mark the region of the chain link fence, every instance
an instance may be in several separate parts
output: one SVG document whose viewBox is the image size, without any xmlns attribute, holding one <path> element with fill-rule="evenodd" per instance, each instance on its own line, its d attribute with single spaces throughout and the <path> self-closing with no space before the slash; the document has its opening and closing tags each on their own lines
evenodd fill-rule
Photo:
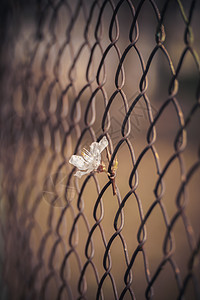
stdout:
<svg viewBox="0 0 200 300">
<path fill-rule="evenodd" d="M 200 104 L 199 100 L 200 84 L 200 37 L 199 33 L 200 1 L 108 0 L 57 0 L 25 1 L 2 1 L 1 24 L 1 50 L 0 54 L 1 80 L 0 138 L 1 142 L 0 156 L 1 160 L 0 244 L 1 262 L 0 275 L 1 299 L 196 299 L 200 299 L 200 227 L 199 219 L 200 145 L 199 132 Z M 101 153 L 107 173 L 94 171 L 79 178 L 74 176 L 76 169 L 68 162 L 73 154 L 80 155 L 83 148 L 88 149 L 92 142 L 99 141 L 105 136 L 109 143 L 107 149 Z"/>
</svg>

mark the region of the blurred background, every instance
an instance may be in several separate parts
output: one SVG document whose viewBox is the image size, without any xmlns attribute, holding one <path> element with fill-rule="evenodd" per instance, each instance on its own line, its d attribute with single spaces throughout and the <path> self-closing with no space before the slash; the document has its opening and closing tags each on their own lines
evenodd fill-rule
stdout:
<svg viewBox="0 0 200 300">
<path fill-rule="evenodd" d="M 0 23 L 0 88 L 1 92 L 0 113 L 1 126 L 0 133 L 1 148 L 0 153 L 1 200 L 0 207 L 1 299 L 200 299 L 200 272 L 199 251 L 200 247 L 199 212 L 200 148 L 199 127 L 200 37 L 199 33 L 200 5 L 199 1 L 118 1 L 68 0 L 14 1 L 1 1 Z M 111 181 L 105 173 L 94 172 L 79 179 L 74 176 L 76 169 L 67 162 L 72 154 L 80 154 L 83 148 L 89 149 L 90 144 L 101 139 L 105 134 L 108 140 L 111 161 L 105 149 L 102 153 L 102 160 L 110 172 L 113 160 L 118 159 L 118 169 L 116 173 L 116 195 L 113 194 Z"/>
</svg>

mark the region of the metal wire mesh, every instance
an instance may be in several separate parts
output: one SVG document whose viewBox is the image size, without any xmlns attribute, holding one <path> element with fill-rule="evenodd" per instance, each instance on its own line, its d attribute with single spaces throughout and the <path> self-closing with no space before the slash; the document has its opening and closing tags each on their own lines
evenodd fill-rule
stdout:
<svg viewBox="0 0 200 300">
<path fill-rule="evenodd" d="M 199 59 L 199 2 L 194 0 L 187 1 L 119 0 L 90 1 L 45 0 L 28 2 L 2 3 L 1 96 L 1 299 L 200 299 L 200 279 L 199 184 L 200 174 L 199 119 L 200 64 Z M 112 195 L 113 178 L 101 173 L 93 172 L 79 179 L 74 176 L 75 170 L 68 162 L 72 154 L 80 154 L 83 147 L 87 148 L 94 141 L 98 141 L 105 135 L 110 143 L 106 153 L 101 154 L 110 174 L 117 157 L 118 165 L 115 180 L 116 195 Z"/>
</svg>

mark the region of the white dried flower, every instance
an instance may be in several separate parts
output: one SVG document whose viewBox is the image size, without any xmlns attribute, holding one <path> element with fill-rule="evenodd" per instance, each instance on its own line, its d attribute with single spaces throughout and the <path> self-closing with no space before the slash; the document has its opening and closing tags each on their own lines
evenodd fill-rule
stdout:
<svg viewBox="0 0 200 300">
<path fill-rule="evenodd" d="M 75 173 L 75 177 L 76 176 L 80 178 L 84 175 L 89 173 L 93 171 L 93 170 L 97 170 L 99 166 L 101 163 L 101 153 L 108 145 L 108 141 L 106 137 L 105 136 L 98 142 L 93 142 L 90 146 L 90 151 L 83 149 L 81 155 L 72 155 L 69 161 L 69 162 L 80 170 Z"/>
</svg>

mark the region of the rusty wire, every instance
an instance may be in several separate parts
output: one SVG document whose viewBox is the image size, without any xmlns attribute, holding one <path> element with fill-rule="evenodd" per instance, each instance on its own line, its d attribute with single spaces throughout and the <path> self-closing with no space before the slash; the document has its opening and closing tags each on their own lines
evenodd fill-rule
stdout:
<svg viewBox="0 0 200 300">
<path fill-rule="evenodd" d="M 199 263 L 200 233 L 188 211 L 191 206 L 198 211 L 198 206 L 188 190 L 193 179 L 199 177 L 200 155 L 199 140 L 192 145 L 194 159 L 189 165 L 185 163 L 185 156 L 191 145 L 189 136 L 199 131 L 199 113 L 200 67 L 198 41 L 196 34 L 199 4 L 196 0 L 187 1 L 119 0 L 89 1 L 46 0 L 31 2 L 31 7 L 23 9 L 19 1 L 18 16 L 13 7 L 6 21 L 8 39 L 3 37 L 4 47 L 1 54 L 6 70 L 1 78 L 2 99 L 1 104 L 1 186 L 1 231 L 2 299 L 162 299 L 200 299 Z M 110 155 L 104 157 L 110 175 L 116 157 L 119 162 L 119 170 L 116 175 L 116 195 L 112 194 L 112 178 L 94 172 L 79 180 L 73 176 L 76 170 L 67 163 L 71 155 L 80 153 L 81 149 L 94 141 L 99 141 L 104 135 L 108 138 Z M 176 115 L 176 128 L 173 132 L 173 148 L 163 163 L 161 158 L 159 125 L 169 106 Z M 188 110 L 184 110 L 181 75 L 184 70 L 185 56 L 190 56 L 195 83 L 189 91 L 192 100 L 187 99 Z M 154 168 L 150 171 L 156 179 L 152 188 L 153 197 L 147 204 L 141 195 L 140 184 L 145 190 L 147 183 L 141 180 L 140 171 L 148 161 L 150 156 Z M 151 229 L 147 226 L 155 219 L 156 227 L 163 226 L 161 256 L 157 255 L 158 244 L 153 245 L 152 253 L 156 253 L 154 265 L 147 245 L 151 242 Z M 164 199 L 172 187 L 165 182 L 175 163 L 179 170 L 178 181 L 174 183 L 177 193 L 169 197 L 168 201 L 173 207 L 172 211 Z M 152 79 L 151 71 L 158 55 L 161 62 L 154 69 L 162 68 L 162 56 L 167 66 L 168 80 Z M 51 180 L 62 184 L 62 198 L 48 191 Z M 127 187 L 119 185 L 123 180 L 120 170 L 124 155 L 128 157 L 126 176 Z M 126 227 L 129 221 L 126 208 L 134 202 L 136 211 L 131 211 L 133 220 L 137 214 L 137 225 Z M 170 44 L 169 24 L 182 40 L 182 45 Z M 152 44 L 148 47 L 148 38 L 141 34 L 143 26 L 151 28 L 154 33 Z M 146 118 L 146 127 L 140 130 L 141 107 Z M 139 138 L 135 137 L 135 129 L 144 141 L 138 153 L 136 149 Z M 151 88 L 154 80 L 159 101 L 155 102 Z M 178 258 L 187 247 L 188 257 L 180 262 Z M 141 287 L 137 280 L 137 263 L 141 272 Z M 163 127 L 169 132 L 170 120 L 169 114 Z M 183 22 L 176 27 L 175 10 Z M 183 226 L 178 236 L 174 232 L 180 221 Z M 171 286 L 168 279 L 175 281 L 173 293 L 168 295 Z M 162 226 L 156 222 L 155 214 L 160 212 Z M 176 47 L 180 48 L 177 56 L 170 55 Z M 162 277 L 163 272 L 169 269 L 170 277 Z M 197 125 L 190 130 L 193 120 L 198 120 Z M 20 19 L 21 23 L 18 30 L 13 29 Z M 132 58 L 136 67 L 128 67 Z M 162 281 L 160 292 L 156 283 Z M 161 92 L 165 88 L 169 89 L 165 95 Z M 108 223 L 103 222 L 109 213 Z M 148 16 L 152 16 L 153 21 L 149 21 Z M 126 237 L 128 231 L 131 238 Z"/>
</svg>

